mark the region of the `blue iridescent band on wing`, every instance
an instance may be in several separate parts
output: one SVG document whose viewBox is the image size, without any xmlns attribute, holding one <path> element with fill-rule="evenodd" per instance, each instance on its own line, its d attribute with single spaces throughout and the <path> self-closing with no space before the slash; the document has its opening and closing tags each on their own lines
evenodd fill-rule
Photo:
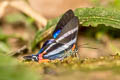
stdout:
<svg viewBox="0 0 120 80">
<path fill-rule="evenodd" d="M 55 40 L 60 33 L 62 31 L 60 29 L 58 30 L 53 34 L 53 38 L 55 38 Z"/>
</svg>

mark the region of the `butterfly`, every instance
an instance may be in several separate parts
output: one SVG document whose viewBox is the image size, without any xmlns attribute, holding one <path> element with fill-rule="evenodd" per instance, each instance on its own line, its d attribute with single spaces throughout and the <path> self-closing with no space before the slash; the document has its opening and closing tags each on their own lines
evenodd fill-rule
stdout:
<svg viewBox="0 0 120 80">
<path fill-rule="evenodd" d="M 75 51 L 77 47 L 76 48 L 76 43 L 77 39 L 78 31 L 79 22 L 78 17 L 75 16 L 72 10 L 68 10 L 61 18 L 56 26 L 56 27 L 53 32 L 52 34 L 52 38 L 46 41 L 43 45 L 39 52 L 35 55 L 28 56 L 24 56 L 24 59 L 27 60 L 31 60 L 39 62 L 46 62 L 51 60 L 60 59 L 60 60 L 65 58 L 66 57 L 68 56 L 64 54 L 66 53 L 64 52 Z"/>
</svg>

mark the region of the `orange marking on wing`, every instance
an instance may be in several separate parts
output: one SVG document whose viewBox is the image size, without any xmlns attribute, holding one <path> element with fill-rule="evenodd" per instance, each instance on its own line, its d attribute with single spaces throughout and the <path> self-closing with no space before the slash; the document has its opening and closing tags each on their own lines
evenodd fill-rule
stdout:
<svg viewBox="0 0 120 80">
<path fill-rule="evenodd" d="M 48 59 L 43 59 L 43 55 L 47 53 L 46 52 L 42 52 L 44 53 L 39 54 L 39 62 L 38 60 L 39 63 L 44 62 L 48 62 L 50 60 Z"/>
<path fill-rule="evenodd" d="M 72 48 L 72 51 L 74 51 L 76 46 L 75 43 Z"/>
<path fill-rule="evenodd" d="M 40 62 L 39 63 L 51 61 L 48 59 L 42 59 L 38 61 Z"/>
</svg>

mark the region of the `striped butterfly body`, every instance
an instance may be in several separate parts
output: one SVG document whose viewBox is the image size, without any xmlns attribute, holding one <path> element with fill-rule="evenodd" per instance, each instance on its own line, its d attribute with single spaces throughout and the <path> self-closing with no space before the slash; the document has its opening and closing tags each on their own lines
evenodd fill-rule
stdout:
<svg viewBox="0 0 120 80">
<path fill-rule="evenodd" d="M 35 55 L 29 56 L 24 56 L 24 59 L 28 60 L 32 60 L 31 59 L 35 61 L 44 62 L 51 60 L 59 59 L 63 59 L 69 55 L 65 54 L 65 52 L 74 51 L 76 51 L 76 44 L 78 31 L 79 21 L 77 17 L 73 15 L 75 14 L 73 12 L 72 10 L 68 10 L 62 17 L 58 23 L 55 29 L 52 34 L 52 38 L 46 41 L 43 45 L 39 52 Z"/>
</svg>

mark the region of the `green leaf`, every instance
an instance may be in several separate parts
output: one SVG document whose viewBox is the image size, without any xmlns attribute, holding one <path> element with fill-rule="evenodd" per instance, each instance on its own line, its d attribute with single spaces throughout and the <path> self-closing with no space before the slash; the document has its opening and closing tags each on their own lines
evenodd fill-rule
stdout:
<svg viewBox="0 0 120 80">
<path fill-rule="evenodd" d="M 10 49 L 7 43 L 3 42 L 0 41 L 0 53 L 9 53 L 10 51 Z"/>
<path fill-rule="evenodd" d="M 99 8 L 79 8 L 75 10 L 75 15 L 78 16 L 80 23 L 81 24 L 84 26 L 90 26 L 90 25 L 95 27 L 99 24 L 103 24 L 107 26 L 109 26 L 120 29 L 120 13 L 119 15 L 120 11 L 119 10 L 113 9 Z"/>
<path fill-rule="evenodd" d="M 17 62 L 17 60 L 10 57 L 11 56 L 6 56 L 0 55 L 0 80 L 40 80 L 37 74 L 34 72 L 28 67 L 23 64 Z"/>
<path fill-rule="evenodd" d="M 79 18 L 80 24 L 82 24 L 84 26 L 89 26 L 91 25 L 93 27 L 97 27 L 97 25 L 102 24 L 103 24 L 109 27 L 110 26 L 114 28 L 116 28 L 120 29 L 120 11 L 115 9 L 101 8 L 77 8 L 74 12 L 77 17 Z M 50 29 L 55 26 L 57 23 L 60 17 L 57 18 L 53 19 L 48 22 L 46 26 L 42 31 L 38 31 L 32 43 L 32 49 L 34 49 L 37 44 L 45 38 L 45 37 L 42 36 L 44 35 L 48 36 L 48 34 L 46 34 L 46 31 L 52 30 Z M 50 32 L 49 34 L 51 34 Z"/>
</svg>

